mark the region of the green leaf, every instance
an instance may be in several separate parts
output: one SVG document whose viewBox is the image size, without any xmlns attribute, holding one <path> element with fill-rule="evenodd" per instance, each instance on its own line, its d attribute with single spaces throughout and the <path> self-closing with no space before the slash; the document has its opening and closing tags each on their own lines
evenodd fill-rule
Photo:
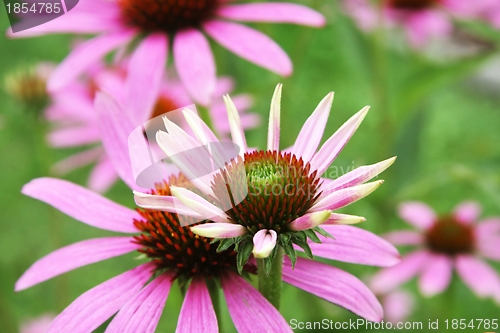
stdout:
<svg viewBox="0 0 500 333">
<path fill-rule="evenodd" d="M 296 251 L 295 250 L 292 243 L 290 241 L 286 246 L 282 245 L 283 248 L 285 253 L 289 258 L 292 264 L 292 269 L 293 269 L 297 259 Z"/>
<path fill-rule="evenodd" d="M 307 242 L 306 241 L 296 240 L 295 239 L 294 243 L 303 249 L 305 253 L 306 253 L 308 257 L 312 259 L 313 257 L 312 251 L 311 250 Z"/>
<path fill-rule="evenodd" d="M 322 228 L 318 226 L 312 229 L 313 230 L 323 236 L 326 237 L 333 239 L 335 239 L 333 235 L 332 235 L 328 232 Z"/>
<path fill-rule="evenodd" d="M 242 240 L 238 245 L 237 260 L 237 269 L 239 274 L 241 274 L 243 267 L 247 262 L 249 258 L 251 253 L 252 253 L 253 245 L 252 241 L 247 238 L 247 239 Z"/>
<path fill-rule="evenodd" d="M 217 252 L 221 252 L 226 250 L 230 247 L 235 244 L 236 239 L 234 238 L 229 238 L 227 239 L 221 239 L 219 245 L 217 249 Z"/>
<path fill-rule="evenodd" d="M 315 243 L 321 243 L 321 241 L 313 229 L 309 229 L 307 230 L 303 230 L 303 231 L 308 238 Z"/>
</svg>

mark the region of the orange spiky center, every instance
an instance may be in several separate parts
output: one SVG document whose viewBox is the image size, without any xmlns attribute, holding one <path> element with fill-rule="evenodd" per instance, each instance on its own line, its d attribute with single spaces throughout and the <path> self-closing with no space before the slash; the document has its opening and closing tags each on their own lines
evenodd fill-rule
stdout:
<svg viewBox="0 0 500 333">
<path fill-rule="evenodd" d="M 188 28 L 194 27 L 198 27 L 204 22 L 212 18 L 220 4 L 221 0 L 119 0 L 120 8 L 126 24 L 140 29 L 144 31 L 161 31 L 169 33 Z"/>
<path fill-rule="evenodd" d="M 196 275 L 207 277 L 219 276 L 222 270 L 236 268 L 236 253 L 233 247 L 217 253 L 217 244 L 210 244 L 212 239 L 193 234 L 189 227 L 200 223 L 196 223 L 183 216 L 181 220 L 177 214 L 149 209 L 136 209 L 143 219 L 134 221 L 134 225 L 141 231 L 141 235 L 134 237 L 136 243 L 143 246 L 138 251 L 144 254 L 153 261 L 158 271 L 169 270 L 174 270 L 177 277 L 188 279 Z M 179 185 L 189 187 L 187 180 L 183 175 L 177 177 L 171 177 L 168 182 L 157 184 L 152 194 L 165 195 L 171 195 L 169 184 Z M 195 190 L 194 186 L 190 189 Z"/>
<path fill-rule="evenodd" d="M 425 9 L 430 8 L 438 4 L 439 4 L 440 0 L 386 0 L 389 7 L 397 9 L 406 10 L 421 10 Z"/>
<path fill-rule="evenodd" d="M 310 164 L 304 162 L 301 158 L 291 154 L 277 151 L 257 151 L 245 153 L 243 158 L 239 157 L 230 164 L 219 174 L 214 179 L 212 186 L 215 195 L 221 203 L 217 204 L 223 208 L 231 221 L 244 226 L 253 234 L 262 229 L 275 230 L 278 234 L 290 231 L 289 224 L 297 218 L 304 215 L 313 205 L 320 194 L 319 188 L 320 180 L 316 171 L 312 172 Z"/>
<path fill-rule="evenodd" d="M 473 251 L 475 243 L 474 233 L 472 226 L 458 222 L 453 216 L 446 216 L 439 219 L 431 228 L 427 230 L 425 236 L 428 247 L 433 251 L 438 253 L 442 253 L 450 255 L 454 255 L 462 253 L 469 253 Z"/>
</svg>

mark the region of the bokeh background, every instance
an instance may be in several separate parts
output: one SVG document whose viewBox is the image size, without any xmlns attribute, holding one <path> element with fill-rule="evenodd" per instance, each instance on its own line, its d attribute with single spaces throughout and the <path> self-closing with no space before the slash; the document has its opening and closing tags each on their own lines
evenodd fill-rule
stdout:
<svg viewBox="0 0 500 333">
<path fill-rule="evenodd" d="M 370 113 L 333 165 L 338 172 L 398 155 L 397 162 L 380 176 L 387 181 L 373 194 L 341 211 L 368 218 L 361 226 L 378 234 L 397 229 L 410 228 L 396 216 L 396 205 L 407 200 L 421 200 L 432 206 L 438 213 L 446 214 L 462 200 L 477 200 L 484 208 L 483 216 L 500 216 L 500 38 L 497 31 L 472 23 L 457 23 L 457 31 L 470 37 L 453 40 L 451 48 L 437 44 L 423 50 L 413 51 L 397 33 L 376 32 L 369 34 L 360 31 L 352 19 L 343 14 L 340 2 L 332 0 L 297 1 L 321 11 L 329 21 L 326 27 L 317 29 L 289 25 L 253 24 L 277 41 L 293 59 L 294 73 L 290 78 L 282 78 L 237 57 L 212 43 L 219 74 L 230 75 L 236 79 L 238 93 L 251 93 L 256 100 L 252 111 L 263 115 L 263 126 L 248 133 L 250 146 L 265 147 L 269 104 L 275 86 L 279 81 L 284 84 L 282 106 L 282 148 L 292 144 L 303 123 L 321 99 L 330 91 L 335 91 L 335 99 L 325 135 L 330 135 L 346 120 L 365 105 L 372 105 Z M 48 147 L 44 139 L 49 126 L 2 89 L 0 95 L 0 332 L 17 333 L 22 322 L 45 313 L 58 313 L 84 291 L 136 265 L 134 253 L 78 269 L 19 293 L 14 293 L 14 283 L 33 262 L 57 248 L 85 239 L 113 234 L 80 223 L 36 200 L 20 195 L 21 187 L 33 178 L 50 175 L 50 165 L 76 151 L 71 149 L 55 150 Z M 423 298 L 417 291 L 415 278 L 403 287 L 415 296 L 415 309 L 407 321 L 422 321 L 425 327 L 428 320 L 463 319 L 499 319 L 500 307 L 490 299 L 479 299 L 454 275 L 450 289 L 432 298 Z M 18 69 L 44 61 L 60 62 L 67 54 L 74 36 L 63 35 L 11 40 L 2 35 L 0 39 L 0 78 Z M 346 321 L 358 318 L 345 310 L 292 287 L 285 286 L 281 312 L 287 320 L 309 321 L 320 320 Z M 181 303 L 180 291 L 173 287 L 157 332 L 174 332 Z M 105 195 L 130 207 L 134 205 L 130 190 L 119 182 Z M 331 262 L 363 279 L 376 272 L 378 268 Z M 68 174 L 65 178 L 84 185 L 91 167 L 86 167 Z M 5 7 L 0 8 L 0 31 L 6 31 L 8 23 Z M 226 312 L 224 325 L 228 333 L 235 330 Z M 403 255 L 408 249 L 399 248 Z M 499 270 L 499 263 L 491 263 Z"/>
</svg>

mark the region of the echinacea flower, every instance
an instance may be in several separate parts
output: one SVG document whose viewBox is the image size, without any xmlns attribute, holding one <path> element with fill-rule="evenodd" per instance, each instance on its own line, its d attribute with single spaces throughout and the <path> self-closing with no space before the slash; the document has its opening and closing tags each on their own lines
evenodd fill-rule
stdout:
<svg viewBox="0 0 500 333">
<path fill-rule="evenodd" d="M 77 147 L 84 147 L 88 148 L 57 163 L 52 167 L 55 173 L 61 175 L 88 164 L 96 163 L 90 174 L 87 185 L 90 189 L 100 192 L 105 192 L 117 181 L 118 175 L 110 161 L 101 144 L 98 117 L 94 109 L 93 100 L 97 89 L 105 89 L 124 104 L 126 103 L 123 93 L 127 87 L 134 91 L 140 87 L 147 86 L 147 81 L 139 76 L 128 76 L 125 80 L 126 62 L 122 61 L 111 67 L 107 67 L 103 65 L 95 66 L 87 76 L 71 83 L 63 90 L 57 91 L 51 94 L 51 103 L 44 113 L 46 118 L 54 126 L 48 136 L 49 145 L 56 148 Z M 192 103 L 182 84 L 176 79 L 172 77 L 168 79 L 163 79 L 159 90 L 148 96 L 134 94 L 134 113 L 128 112 L 129 117 L 136 127 L 146 121 Z M 227 135 L 230 131 L 223 103 L 214 102 L 208 110 L 216 129 L 223 135 Z M 227 77 L 222 77 L 217 80 L 214 96 L 221 96 L 233 90 L 233 81 Z M 254 128 L 258 123 L 260 118 L 255 114 L 246 113 L 241 115 L 243 124 L 245 129 Z M 252 102 L 250 97 L 245 94 L 241 94 L 236 97 L 236 103 L 241 107 L 241 111 L 245 112 Z M 150 103 L 151 97 L 154 104 Z"/>
<path fill-rule="evenodd" d="M 28 66 L 24 68 L 20 68 L 6 76 L 3 83 L 3 87 L 8 94 L 28 106 L 36 108 L 35 111 L 39 111 L 45 104 L 48 100 L 48 95 L 46 91 L 46 85 L 49 77 L 54 68 L 52 64 L 46 62 L 42 62 L 34 66 Z"/>
<path fill-rule="evenodd" d="M 281 85 L 277 85 L 271 103 L 267 151 L 248 148 L 237 110 L 228 95 L 224 97 L 231 127 L 232 141 L 239 149 L 237 156 L 229 160 L 220 150 L 210 148 L 210 143 L 220 142 L 206 125 L 190 110 L 184 110 L 184 114 L 194 133 L 194 138 L 165 118 L 165 125 L 168 132 L 158 131 L 157 136 L 158 144 L 185 175 L 200 175 L 190 179 L 200 194 L 181 187 L 172 186 L 173 197 L 161 197 L 135 192 L 136 203 L 141 207 L 158 209 L 183 214 L 189 209 L 204 219 L 215 221 L 214 223 L 204 223 L 190 228 L 194 233 L 202 236 L 222 239 L 221 249 L 236 242 L 238 249 L 238 264 L 240 269 L 252 252 L 256 258 L 274 258 L 278 248 L 282 248 L 294 264 L 296 258 L 294 244 L 302 248 L 308 255 L 312 256 L 308 239 L 314 242 L 321 242 L 316 233 L 330 235 L 320 225 L 354 224 L 365 220 L 361 217 L 331 212 L 348 205 L 368 195 L 382 184 L 381 180 L 363 184 L 391 165 L 395 157 L 373 165 L 361 167 L 334 180 L 320 178 L 356 130 L 368 111 L 367 106 L 353 116 L 316 151 L 322 137 L 333 99 L 333 93 L 328 94 L 319 104 L 302 128 L 294 145 L 285 151 L 279 150 Z M 216 167 L 214 171 L 210 170 L 211 161 Z M 336 228 L 325 228 L 333 233 Z"/>
<path fill-rule="evenodd" d="M 493 0 L 466 1 L 460 0 L 380 0 L 374 4 L 367 0 L 344 0 L 345 11 L 354 18 L 362 30 L 372 30 L 381 25 L 390 27 L 399 26 L 403 28 L 411 45 L 418 48 L 424 46 L 429 39 L 437 37 L 443 37 L 449 35 L 453 29 L 453 18 L 482 19 L 498 24 L 500 20 L 500 8 L 497 1 Z"/>
<path fill-rule="evenodd" d="M 390 322 L 394 325 L 398 325 L 398 323 L 406 322 L 406 320 L 413 311 L 415 303 L 413 295 L 409 292 L 405 290 L 394 290 L 382 296 L 379 296 L 382 306 L 384 310 L 384 321 Z"/>
<path fill-rule="evenodd" d="M 500 218 L 494 217 L 478 221 L 481 210 L 480 206 L 474 202 L 464 202 L 458 205 L 450 215 L 439 216 L 426 204 L 419 202 L 408 202 L 401 205 L 399 209 L 400 217 L 418 229 L 418 231 L 395 231 L 386 235 L 386 239 L 396 245 L 417 245 L 418 249 L 407 254 L 398 265 L 382 270 L 373 277 L 371 284 L 372 289 L 377 293 L 385 293 L 407 281 L 416 275 L 420 275 L 418 283 L 421 293 L 426 296 L 430 296 L 440 293 L 448 287 L 452 277 L 452 271 L 455 269 L 462 281 L 476 294 L 481 297 L 492 297 L 500 303 L 500 277 L 493 268 L 484 261 L 482 257 L 494 260 L 500 260 Z"/>
<path fill-rule="evenodd" d="M 175 279 L 189 286 L 181 309 L 176 332 L 218 332 L 218 325 L 206 282 L 211 279 L 220 279 L 230 315 L 238 332 L 291 332 L 289 325 L 273 306 L 243 278 L 237 274 L 236 254 L 232 245 L 222 251 L 208 238 L 194 234 L 187 225 L 182 226 L 178 215 L 154 209 L 129 209 L 82 187 L 63 180 L 40 177 L 23 186 L 23 193 L 47 203 L 82 222 L 98 228 L 132 235 L 90 239 L 64 247 L 49 254 L 32 265 L 16 283 L 16 290 L 22 290 L 76 268 L 134 251 L 140 251 L 150 261 L 105 282 L 82 294 L 53 321 L 47 333 L 73 332 L 78 333 L 90 333 L 118 311 L 105 332 L 154 332 L 172 284 Z M 382 317 L 382 308 L 373 293 L 357 278 L 336 268 L 300 257 L 293 272 L 290 265 L 285 266 L 283 278 L 287 282 L 345 308 L 372 321 L 379 321 Z M 324 254 L 318 253 L 324 257 L 343 261 L 385 266 L 393 264 L 398 260 L 397 250 L 389 243 L 366 231 L 349 226 L 339 226 L 335 241 L 325 240 Z M 97 94 L 96 108 L 102 124 L 108 125 L 103 136 L 104 147 L 113 149 L 113 153 L 109 155 L 121 176 L 131 169 L 122 163 L 129 157 L 126 147 L 127 132 L 123 130 L 124 125 L 123 110 L 107 95 Z M 157 185 L 151 196 L 166 197 L 171 195 L 169 182 L 197 191 L 181 174 Z M 122 179 L 130 185 L 131 175 L 126 176 Z M 254 271 L 249 263 L 243 271 Z"/>
<path fill-rule="evenodd" d="M 175 66 L 178 74 L 187 91 L 196 102 L 204 105 L 208 104 L 216 85 L 215 64 L 206 34 L 224 47 L 241 57 L 260 66 L 284 76 L 290 75 L 292 71 L 291 61 L 283 50 L 267 36 L 253 29 L 230 21 L 290 23 L 316 27 L 324 25 L 326 19 L 319 13 L 302 5 L 280 2 L 244 3 L 222 0 L 196 0 L 192 1 L 172 0 L 80 0 L 77 6 L 67 13 L 57 19 L 27 30 L 10 35 L 13 36 L 30 36 L 48 33 L 98 33 L 98 36 L 80 45 L 63 61 L 49 81 L 48 90 L 58 90 L 82 73 L 93 63 L 111 51 L 126 45 L 139 36 L 146 35 L 134 52 L 144 52 L 149 56 L 149 60 L 136 69 L 145 71 L 151 74 L 148 87 L 143 87 L 140 91 L 146 91 L 156 84 L 155 75 L 163 71 L 167 57 L 167 50 L 171 39 Z"/>
</svg>

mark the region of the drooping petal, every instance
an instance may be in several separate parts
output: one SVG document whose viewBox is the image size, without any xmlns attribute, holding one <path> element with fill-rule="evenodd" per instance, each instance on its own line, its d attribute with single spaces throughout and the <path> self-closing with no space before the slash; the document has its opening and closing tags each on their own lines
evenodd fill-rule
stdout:
<svg viewBox="0 0 500 333">
<path fill-rule="evenodd" d="M 106 329 L 105 333 L 136 333 L 140 332 L 147 333 L 154 333 L 162 312 L 172 284 L 173 273 L 167 272 L 157 277 L 136 294 L 132 296 L 113 319 Z"/>
<path fill-rule="evenodd" d="M 256 22 L 290 23 L 318 27 L 323 26 L 326 22 L 325 18 L 320 13 L 301 5 L 288 3 L 267 2 L 269 3 L 258 3 L 248 4 L 230 5 L 222 7 L 217 13 L 217 15 L 226 18 L 239 21 Z"/>
<path fill-rule="evenodd" d="M 219 333 L 217 320 L 211 298 L 205 283 L 202 278 L 195 277 L 191 282 L 182 305 L 177 324 L 176 333 L 191 333 L 196 332 Z"/>
<path fill-rule="evenodd" d="M 421 202 L 405 202 L 399 206 L 398 211 L 400 217 L 407 222 L 408 222 L 420 230 L 424 230 L 428 228 L 433 225 L 437 218 L 435 212 L 427 205 Z"/>
<path fill-rule="evenodd" d="M 495 236 L 497 237 L 490 237 L 481 241 L 481 240 L 478 242 L 477 247 L 479 252 L 485 257 L 493 260 L 500 261 L 500 235 Z"/>
<path fill-rule="evenodd" d="M 57 175 L 63 175 L 73 170 L 84 166 L 97 161 L 104 154 L 104 150 L 100 147 L 96 147 L 78 153 L 70 156 L 54 164 L 51 168 L 52 172 Z"/>
<path fill-rule="evenodd" d="M 129 31 L 120 31 L 118 32 L 110 33 L 105 35 L 101 35 L 90 40 L 83 42 L 72 51 L 55 70 L 47 82 L 47 89 L 50 91 L 56 91 L 60 89 L 76 78 L 110 51 L 128 42 L 133 36 L 135 32 Z"/>
<path fill-rule="evenodd" d="M 480 297 L 487 297 L 489 296 L 494 297 L 500 285 L 500 278 L 495 269 L 485 262 L 471 255 L 458 255 L 455 260 L 456 269 L 458 274 L 464 283 L 476 294 Z"/>
<path fill-rule="evenodd" d="M 247 233 L 248 231 L 246 228 L 238 224 L 230 223 L 203 223 L 190 228 L 192 232 L 198 235 L 211 238 L 231 238 L 241 236 Z"/>
<path fill-rule="evenodd" d="M 384 294 L 393 290 L 403 283 L 409 280 L 419 272 L 424 266 L 429 255 L 427 251 L 423 250 L 419 250 L 411 253 L 402 258 L 401 262 L 395 266 L 383 269 L 374 275 L 369 286 L 376 294 Z"/>
<path fill-rule="evenodd" d="M 125 83 L 125 96 L 127 109 L 132 125 L 137 126 L 148 120 L 153 111 L 154 106 L 159 96 L 162 78 L 167 59 L 168 40 L 164 33 L 153 33 L 144 38 L 131 55 L 127 70 L 127 77 Z"/>
<path fill-rule="evenodd" d="M 277 233 L 273 230 L 260 229 L 257 233 L 256 232 L 253 238 L 253 242 L 254 246 L 252 252 L 255 258 L 260 259 L 269 257 L 270 254 L 276 245 L 277 237 Z"/>
<path fill-rule="evenodd" d="M 411 293 L 403 290 L 398 290 L 385 295 L 382 299 L 382 304 L 384 311 L 384 320 L 388 321 L 396 325 L 398 322 L 402 322 L 412 313 L 415 303 L 414 298 Z"/>
<path fill-rule="evenodd" d="M 119 178 L 117 173 L 109 158 L 103 156 L 94 167 L 91 172 L 87 184 L 88 188 L 92 190 L 97 192 L 102 193 L 106 192 Z"/>
<path fill-rule="evenodd" d="M 355 202 L 367 196 L 377 189 L 383 182 L 383 180 L 379 180 L 365 184 L 359 185 L 352 187 L 343 189 L 333 192 L 325 197 L 316 202 L 310 210 L 311 211 L 334 210 L 339 209 Z"/>
<path fill-rule="evenodd" d="M 452 260 L 449 256 L 441 254 L 434 254 L 430 253 L 423 268 L 421 274 L 419 281 L 419 287 L 422 294 L 426 296 L 432 296 L 441 292 L 447 288 L 450 282 L 452 275 L 453 264 Z"/>
<path fill-rule="evenodd" d="M 369 320 L 378 322 L 382 320 L 383 316 L 383 310 L 381 305 L 373 293 L 364 283 L 354 276 L 335 267 L 304 258 L 298 258 L 293 270 L 289 260 L 285 259 L 283 270 L 283 280 L 288 283 L 317 296 L 342 307 L 360 316 Z"/>
<path fill-rule="evenodd" d="M 330 219 L 332 214 L 330 210 L 320 211 L 306 214 L 296 219 L 290 223 L 289 228 L 296 231 L 305 230 L 313 228 L 321 224 Z"/>
<path fill-rule="evenodd" d="M 242 127 L 241 122 L 238 111 L 230 97 L 226 94 L 223 98 L 226 106 L 229 123 L 230 127 L 231 135 L 233 141 L 239 148 L 239 155 L 242 157 L 247 150 L 247 144 L 245 135 Z"/>
<path fill-rule="evenodd" d="M 481 242 L 488 239 L 492 237 L 499 237 L 500 235 L 500 218 L 488 218 L 484 220 L 483 220 L 475 227 L 475 231 L 476 237 L 477 238 L 479 242 Z"/>
<path fill-rule="evenodd" d="M 320 149 L 314 156 L 311 161 L 311 170 L 318 170 L 318 175 L 323 174 L 355 132 L 365 117 L 370 107 L 366 107 L 354 115 L 348 120 L 324 143 Z"/>
<path fill-rule="evenodd" d="M 195 29 L 187 29 L 176 33 L 173 46 L 174 58 L 175 64 L 179 77 L 190 95 L 195 101 L 205 106 L 211 102 L 214 93 L 216 82 L 216 70 L 212 52 L 209 44 L 206 38 L 201 32 Z"/>
<path fill-rule="evenodd" d="M 329 115 L 334 96 L 334 92 L 330 92 L 327 96 L 323 98 L 311 115 L 303 125 L 291 151 L 293 155 L 300 156 L 305 161 L 310 161 L 313 155 L 315 154 L 324 132 L 324 131 Z"/>
<path fill-rule="evenodd" d="M 128 237 L 108 237 L 104 238 L 91 239 L 76 243 L 59 249 L 49 254 L 35 262 L 19 279 L 16 283 L 15 290 L 20 291 L 64 273 L 80 267 L 121 255 L 139 249 L 138 245 L 131 242 L 132 238 Z"/>
<path fill-rule="evenodd" d="M 424 241 L 424 236 L 420 233 L 413 231 L 408 231 L 394 231 L 383 235 L 384 240 L 385 239 L 394 245 L 421 245 Z"/>
<path fill-rule="evenodd" d="M 204 217 L 188 207 L 177 198 L 173 196 L 168 196 L 156 195 L 138 192 L 134 191 L 134 197 L 135 203 L 139 206 L 143 208 L 164 211 L 177 214 L 189 216 L 194 218 L 198 218 L 202 219 Z"/>
<path fill-rule="evenodd" d="M 278 84 L 275 89 L 271 102 L 268 128 L 267 149 L 272 151 L 279 150 L 280 136 L 280 118 L 281 104 L 282 84 Z"/>
<path fill-rule="evenodd" d="M 97 113 L 99 121 L 100 136 L 107 155 L 116 171 L 122 180 L 132 189 L 138 190 L 142 189 L 136 183 L 133 175 L 128 146 L 128 139 L 135 127 L 128 116 L 110 95 L 98 92 L 95 101 L 95 109 Z"/>
<path fill-rule="evenodd" d="M 272 305 L 251 285 L 247 281 L 236 274 L 229 271 L 222 276 L 222 287 L 230 315 L 236 328 L 239 333 L 269 332 L 278 333 L 293 333 L 289 325 L 274 306 Z"/>
<path fill-rule="evenodd" d="M 458 221 L 465 224 L 470 224 L 476 221 L 479 217 L 481 213 L 482 209 L 480 205 L 476 202 L 468 201 L 460 204 L 455 208 L 453 214 Z"/>
<path fill-rule="evenodd" d="M 224 211 L 209 202 L 200 196 L 193 192 L 187 189 L 179 187 L 174 186 L 170 186 L 172 194 L 176 197 L 187 206 L 207 219 L 217 222 L 228 223 L 229 221 L 227 216 Z"/>
<path fill-rule="evenodd" d="M 98 194 L 80 186 L 64 180 L 52 178 L 37 178 L 23 186 L 22 193 L 46 203 L 79 221 L 101 229 L 127 233 L 135 233 L 138 231 L 133 224 L 134 219 L 140 220 L 141 216 L 135 211 L 120 205 Z"/>
<path fill-rule="evenodd" d="M 322 193 L 320 199 L 335 191 L 365 183 L 367 181 L 375 177 L 392 165 L 396 159 L 396 156 L 391 158 L 383 161 L 372 165 L 362 166 L 335 179 L 326 184 L 322 188 Z"/>
<path fill-rule="evenodd" d="M 332 235 L 334 239 L 318 235 L 322 243 L 317 244 L 310 241 L 308 243 L 314 255 L 317 256 L 340 261 L 367 265 L 382 266 L 392 266 L 396 264 L 400 261 L 400 257 L 396 248 L 385 240 L 370 232 L 353 226 L 343 225 L 327 225 L 323 224 L 321 227 Z"/>
<path fill-rule="evenodd" d="M 60 314 L 55 319 L 52 323 L 47 333 L 58 333 L 62 332 L 83 333 L 92 332 L 115 313 L 137 293 L 151 276 L 153 267 L 151 263 L 146 263 L 111 279 L 97 286 L 81 295 L 74 301 Z"/>
<path fill-rule="evenodd" d="M 85 145 L 95 143 L 99 141 L 100 137 L 98 127 L 92 125 L 88 126 L 87 125 L 83 126 L 73 126 L 54 130 L 49 133 L 48 138 L 49 144 L 53 147 L 71 147 Z"/>
<path fill-rule="evenodd" d="M 283 76 L 287 76 L 291 74 L 292 70 L 292 64 L 290 59 L 284 51 L 271 39 L 267 36 L 255 30 L 239 24 L 229 22 L 217 21 L 210 21 L 203 25 L 203 29 L 217 42 L 232 52 L 245 59 L 267 69 Z"/>
</svg>

